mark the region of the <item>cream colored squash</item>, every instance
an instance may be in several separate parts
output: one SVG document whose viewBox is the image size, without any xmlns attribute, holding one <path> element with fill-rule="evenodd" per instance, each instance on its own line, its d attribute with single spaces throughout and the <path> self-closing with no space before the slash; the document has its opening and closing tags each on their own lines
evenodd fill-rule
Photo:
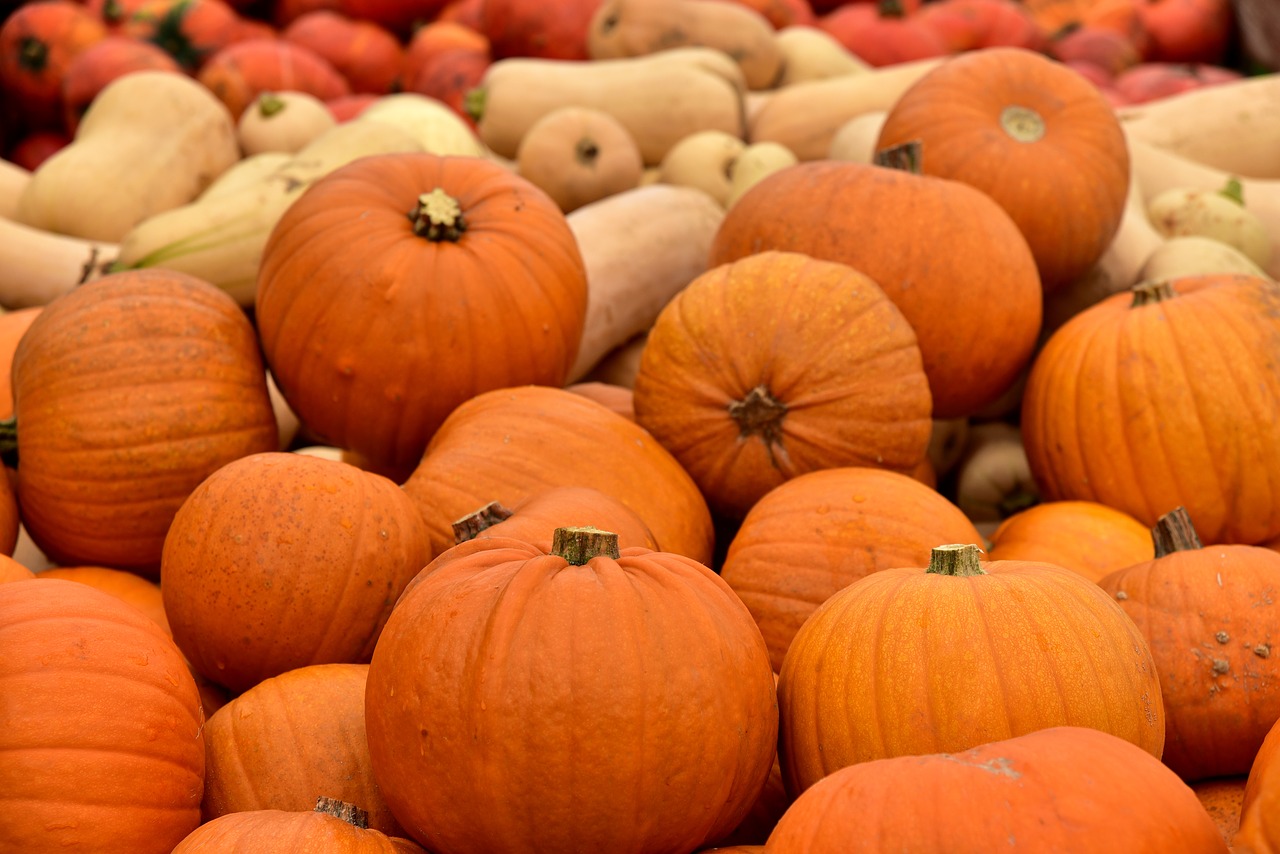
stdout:
<svg viewBox="0 0 1280 854">
<path fill-rule="evenodd" d="M 262 92 L 240 116 L 237 123 L 237 134 L 243 153 L 247 156 L 268 152 L 295 153 L 321 134 L 337 124 L 333 115 L 321 100 L 305 92 Z"/>
<path fill-rule="evenodd" d="M 731 192 L 731 176 L 734 162 L 746 147 L 746 142 L 735 136 L 718 130 L 706 130 L 694 133 L 676 143 L 667 153 L 659 167 L 659 176 L 662 183 L 696 188 L 706 193 L 722 206 L 726 206 Z"/>
<path fill-rule="evenodd" d="M 817 27 L 794 25 L 779 29 L 775 34 L 775 40 L 784 57 L 782 74 L 777 84 L 780 89 L 795 84 L 872 71 L 873 67 L 845 48 L 837 39 Z"/>
<path fill-rule="evenodd" d="M 484 157 L 487 153 L 484 146 L 469 126 L 449 107 L 440 101 L 418 93 L 405 92 L 381 96 L 360 114 L 360 119 L 368 119 L 394 126 L 415 138 L 423 150 L 434 154 Z"/>
<path fill-rule="evenodd" d="M 19 197 L 31 179 L 31 172 L 23 167 L 8 160 L 0 159 L 0 218 L 7 219 L 14 219 L 16 215 Z"/>
<path fill-rule="evenodd" d="M 1184 276 L 1218 274 L 1238 274 L 1269 278 L 1264 270 L 1236 248 L 1213 238 L 1196 235 L 1189 235 L 1170 238 L 1163 242 L 1146 260 L 1139 272 L 1138 280 L 1160 281 Z"/>
<path fill-rule="evenodd" d="M 7 309 L 41 306 L 85 283 L 95 280 L 105 274 L 119 252 L 116 244 L 61 235 L 35 228 L 10 219 L 0 218 L 0 305 Z"/>
<path fill-rule="evenodd" d="M 1270 262 L 1273 250 L 1271 239 L 1259 217 L 1245 207 L 1239 182 L 1233 178 L 1225 188 L 1219 190 L 1174 188 L 1163 191 L 1148 202 L 1148 218 L 1156 230 L 1166 237 L 1197 235 L 1218 240 L 1238 250 L 1260 267 L 1264 267 Z"/>
<path fill-rule="evenodd" d="M 779 143 L 762 142 L 748 145 L 743 149 L 730 165 L 730 187 L 725 207 L 730 207 L 746 192 L 767 176 L 779 170 L 796 164 L 798 160 L 791 151 Z"/>
<path fill-rule="evenodd" d="M 873 163 L 880 133 L 887 116 L 887 111 L 877 110 L 855 117 L 841 125 L 832 138 L 827 155 L 829 159 L 865 163 Z"/>
</svg>

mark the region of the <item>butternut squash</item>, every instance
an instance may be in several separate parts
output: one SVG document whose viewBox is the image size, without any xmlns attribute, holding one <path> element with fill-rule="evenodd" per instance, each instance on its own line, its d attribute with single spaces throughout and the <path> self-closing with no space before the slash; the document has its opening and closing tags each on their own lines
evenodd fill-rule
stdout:
<svg viewBox="0 0 1280 854">
<path fill-rule="evenodd" d="M 247 156 L 242 159 L 225 171 L 196 198 L 200 201 L 206 201 L 238 191 L 244 187 L 258 182 L 290 161 L 295 154 L 282 151 L 271 151 Z"/>
<path fill-rule="evenodd" d="M 282 214 L 315 180 L 359 157 L 384 153 L 422 150 L 417 140 L 403 130 L 363 116 L 330 129 L 265 177 L 236 189 L 162 213 L 141 222 L 122 239 L 117 268 L 161 267 L 189 273 L 227 290 L 244 307 L 254 304 L 258 268 L 268 236 Z"/>
<path fill-rule="evenodd" d="M 717 49 L 733 58 L 741 69 L 747 88 L 766 89 L 776 84 L 783 69 L 783 55 L 775 39 L 773 27 L 762 14 L 744 5 L 716 0 L 605 0 L 597 9 L 590 23 L 587 36 L 588 55 L 595 60 L 642 56 L 680 47 L 702 46 Z"/>
<path fill-rule="evenodd" d="M 16 215 L 19 197 L 31 179 L 31 172 L 23 167 L 8 160 L 0 159 L 0 218 L 7 219 L 14 219 Z"/>
<path fill-rule="evenodd" d="M 105 275 L 119 248 L 110 242 L 89 240 L 57 234 L 32 227 L 16 221 L 0 217 L 0 306 L 8 310 L 43 305 L 81 285 Z"/>
<path fill-rule="evenodd" d="M 792 25 L 775 32 L 775 40 L 783 55 L 783 70 L 777 84 L 780 89 L 800 83 L 869 72 L 873 67 L 848 50 L 834 37 L 822 30 L 812 26 Z"/>
<path fill-rule="evenodd" d="M 739 137 L 721 131 L 707 130 L 694 133 L 675 144 L 667 153 L 660 165 L 660 179 L 663 183 L 696 188 L 705 192 L 722 206 L 726 206 L 731 190 L 731 175 L 734 162 L 747 146 Z"/>
<path fill-rule="evenodd" d="M 474 156 L 485 156 L 487 152 L 476 135 L 457 113 L 441 101 L 418 93 L 404 92 L 380 97 L 366 108 L 359 117 L 394 126 L 416 138 L 422 150 L 439 155 Z"/>
<path fill-rule="evenodd" d="M 1156 281 L 1192 275 L 1221 274 L 1238 274 L 1268 278 L 1265 271 L 1237 249 L 1216 239 L 1197 235 L 1188 235 L 1169 238 L 1154 250 L 1140 269 L 1137 281 Z"/>
<path fill-rule="evenodd" d="M 881 130 L 887 117 L 887 111 L 875 110 L 851 119 L 840 126 L 833 137 L 827 155 L 829 159 L 872 164 Z"/>
<path fill-rule="evenodd" d="M 1176 236 L 1199 235 L 1218 240 L 1237 249 L 1261 267 L 1269 262 L 1272 252 L 1272 242 L 1261 220 L 1253 213 L 1245 208 L 1239 181 L 1233 178 L 1227 186 L 1218 190 L 1173 188 L 1158 194 L 1148 202 L 1148 218 L 1157 231 L 1167 238 Z"/>
<path fill-rule="evenodd" d="M 556 108 L 575 105 L 599 109 L 614 116 L 635 138 L 646 165 L 657 165 L 676 142 L 699 130 L 720 130 L 742 138 L 745 132 L 744 104 L 745 80 L 737 64 L 724 53 L 710 48 L 687 47 L 631 58 L 587 62 L 516 57 L 498 60 L 489 67 L 480 85 L 468 95 L 468 111 L 476 120 L 481 141 L 502 157 L 514 157 L 524 133 L 540 118 Z"/>
<path fill-rule="evenodd" d="M 638 146 L 627 130 L 613 116 L 596 109 L 577 107 L 564 107 L 551 112 L 534 124 L 524 136 L 517 152 L 518 173 L 547 193 L 565 213 L 570 212 L 584 205 L 639 185 L 644 166 Z"/>
<path fill-rule="evenodd" d="M 306 92 L 261 92 L 254 101 L 240 116 L 237 123 L 237 136 L 244 155 L 253 155 L 266 152 L 297 152 L 320 134 L 337 124 L 332 113 L 321 100 Z"/>
<path fill-rule="evenodd" d="M 567 218 L 581 251 L 588 277 L 588 310 L 578 354 L 566 383 L 581 381 L 608 352 L 648 329 L 671 298 L 708 267 L 711 244 L 724 216 L 724 209 L 702 190 L 661 183 L 622 192 L 574 211 Z"/>
<path fill-rule="evenodd" d="M 30 226 L 84 239 L 117 242 L 141 220 L 190 202 L 218 176 L 241 157 L 233 120 L 224 106 L 209 90 L 188 76 L 159 71 L 141 71 L 122 76 L 106 86 L 84 114 L 73 141 L 40 164 L 18 201 L 17 219 Z"/>
<path fill-rule="evenodd" d="M 832 139 L 839 128 L 851 119 L 871 111 L 888 111 L 905 90 L 942 62 L 945 58 L 932 58 L 885 66 L 862 74 L 851 74 L 800 83 L 780 89 L 759 109 L 747 130 L 748 142 L 774 141 L 786 146 L 802 161 L 827 158 Z"/>
<path fill-rule="evenodd" d="M 744 148 L 730 166 L 730 183 L 729 194 L 725 204 L 729 208 L 748 190 L 761 180 L 774 172 L 797 163 L 797 159 L 791 151 L 778 143 L 768 142 L 750 144 Z"/>
</svg>

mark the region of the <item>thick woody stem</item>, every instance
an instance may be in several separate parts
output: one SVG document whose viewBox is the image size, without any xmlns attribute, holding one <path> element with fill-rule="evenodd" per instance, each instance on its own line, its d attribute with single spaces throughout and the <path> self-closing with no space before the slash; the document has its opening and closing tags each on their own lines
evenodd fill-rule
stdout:
<svg viewBox="0 0 1280 854">
<path fill-rule="evenodd" d="M 586 565 L 591 559 L 601 556 L 617 559 L 620 555 L 617 534 L 592 527 L 559 527 L 553 532 L 552 554 L 564 558 L 569 564 L 577 566 Z"/>
<path fill-rule="evenodd" d="M 1152 535 L 1155 557 L 1159 558 L 1175 552 L 1204 548 L 1185 507 L 1180 506 L 1157 519 L 1157 523 L 1152 529 Z"/>
<path fill-rule="evenodd" d="M 986 574 L 982 568 L 980 558 L 981 551 L 975 544 L 949 544 L 938 546 L 932 549 L 927 573 L 958 577 L 967 577 Z"/>
</svg>

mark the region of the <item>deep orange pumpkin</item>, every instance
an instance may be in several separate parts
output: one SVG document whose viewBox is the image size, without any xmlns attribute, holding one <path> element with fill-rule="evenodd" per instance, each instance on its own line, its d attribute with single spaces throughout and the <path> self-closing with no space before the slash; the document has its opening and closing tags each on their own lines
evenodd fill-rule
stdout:
<svg viewBox="0 0 1280 854">
<path fill-rule="evenodd" d="M 634 386 L 636 420 L 669 450 L 696 482 L 714 512 L 740 519 L 765 493 L 792 478 L 811 471 L 846 466 L 872 466 L 909 474 L 924 458 L 932 430 L 930 393 L 913 329 L 875 281 L 851 267 L 792 252 L 766 251 L 718 266 L 697 277 L 662 310 L 649 333 Z"/>
<path fill-rule="evenodd" d="M 555 529 L 568 526 L 579 527 L 588 526 L 610 531 L 617 534 L 620 548 L 640 547 L 657 550 L 659 545 L 644 520 L 619 500 L 594 488 L 562 485 L 534 494 L 509 509 L 494 501 L 454 522 L 453 527 L 457 544 L 475 538 L 515 538 L 550 551 Z"/>
<path fill-rule="evenodd" d="M 223 48 L 239 40 L 241 18 L 232 6 L 222 0 L 143 0 L 119 26 L 118 33 L 125 37 L 155 45 L 171 56 L 185 71 L 194 73 L 212 56 Z"/>
<path fill-rule="evenodd" d="M 198 824 L 205 761 L 200 700 L 196 685 L 177 647 L 151 619 L 107 593 L 67 580 L 39 578 L 0 586 L 0 741 L 0 851 L 13 852 L 80 850 L 127 851 L 136 854 L 166 854 Z"/>
<path fill-rule="evenodd" d="M 1247 780 L 1246 775 L 1202 781 L 1190 784 L 1192 789 L 1205 810 L 1218 828 L 1225 843 L 1230 844 L 1239 829 L 1242 803 Z"/>
<path fill-rule="evenodd" d="M 1194 63 L 1225 64 L 1226 53 L 1235 30 L 1235 15 L 1232 0 L 1136 0 L 1135 5 L 1143 28 L 1150 36 L 1150 45 L 1143 55 L 1147 60 L 1181 63 Z"/>
<path fill-rule="evenodd" d="M 490 41 L 493 58 L 524 57 L 565 60 L 586 60 L 590 58 L 587 48 L 587 37 L 591 21 L 602 0 L 562 0 L 551 4 L 536 0 L 483 0 L 480 9 L 480 30 Z"/>
<path fill-rule="evenodd" d="M 908 851 L 918 854 L 981 854 L 1016 846 L 1041 851 L 1179 852 L 1183 854 L 1226 854 L 1228 848 L 1192 792 L 1156 758 L 1115 735 L 1085 727 L 1059 726 L 995 741 L 961 752 L 889 758 L 842 768 L 803 793 L 779 823 L 767 846 L 768 854 L 813 854 L 832 851 L 857 852 Z"/>
<path fill-rule="evenodd" d="M 833 37 L 845 48 L 872 66 L 882 66 L 946 55 L 950 49 L 947 40 L 935 30 L 918 19 L 909 7 L 920 5 L 906 3 L 901 0 L 873 0 L 869 2 L 846 3 L 817 19 L 817 27 Z"/>
<path fill-rule="evenodd" d="M 799 629 L 784 660 L 779 679 L 781 768 L 789 791 L 797 795 L 825 776 L 847 765 L 889 757 L 965 750 L 989 742 L 1055 726 L 1090 726 L 1121 737 L 1159 758 L 1165 739 L 1160 685 L 1150 649 L 1135 625 L 1098 585 L 1067 569 L 1037 562 L 1005 561 L 979 563 L 976 545 L 935 547 L 928 569 L 885 569 L 871 574 L 830 597 Z"/>
<path fill-rule="evenodd" d="M 504 167 L 485 159 L 409 153 L 362 158 L 321 178 L 281 217 L 264 250 L 258 281 L 256 318 L 266 359 L 287 401 L 310 430 L 331 444 L 357 452 L 377 465 L 411 469 L 421 458 L 431 436 L 454 408 L 481 392 L 529 383 L 563 384 L 575 358 L 585 319 L 588 284 L 582 258 L 564 215 L 544 192 Z M 458 516 L 495 497 L 491 494 L 459 510 Z"/>
<path fill-rule="evenodd" d="M 77 567 L 55 567 L 40 572 L 40 578 L 58 578 L 85 584 L 107 593 L 136 608 L 159 625 L 167 636 L 172 636 L 168 621 L 164 611 L 161 591 L 158 583 L 133 573 L 104 567 L 81 566 Z"/>
<path fill-rule="evenodd" d="M 74 57 L 107 35 L 106 27 L 81 4 L 70 0 L 37 0 L 16 7 L 0 26 L 0 91 L 4 92 L 3 119 L 28 130 L 61 129 L 61 83 L 68 65 Z"/>
<path fill-rule="evenodd" d="M 217 51 L 202 64 L 196 76 L 228 109 L 236 120 L 263 91 L 302 91 L 325 101 L 351 94 L 350 84 L 330 63 L 307 48 L 279 39 L 257 37 L 234 42 Z"/>
<path fill-rule="evenodd" d="M 703 565 L 682 556 L 636 548 L 618 552 L 615 538 L 592 529 L 559 529 L 552 553 L 512 539 L 478 539 L 461 544 L 435 559 L 397 605 L 373 656 L 366 691 L 366 725 L 375 775 L 396 816 L 413 837 L 435 851 L 691 851 L 728 833 L 741 821 L 764 786 L 775 754 L 777 712 L 774 682 L 763 642 L 745 609 L 721 579 Z"/>
<path fill-rule="evenodd" d="M 58 565 L 87 564 L 134 570 L 155 577 L 167 530 L 179 506 L 203 479 L 229 461 L 277 447 L 278 430 L 252 325 L 236 302 L 222 290 L 186 274 L 155 269 L 116 273 L 80 287 L 46 305 L 16 347 L 12 373 L 20 460 L 18 498 L 24 524 L 36 545 Z"/>
<path fill-rule="evenodd" d="M 1204 542 L 1258 543 L 1280 534 L 1280 376 L 1272 366 L 1280 363 L 1280 289 L 1260 278 L 1224 275 L 1181 278 L 1167 283 L 1147 284 L 1105 300 L 1076 315 L 1053 334 L 1035 359 L 1024 394 L 1021 429 L 1030 467 L 1047 500 L 1077 499 L 1095 501 L 1120 509 L 1150 527 L 1173 506 L 1186 506 Z"/>
<path fill-rule="evenodd" d="M 354 93 L 388 94 L 399 87 L 405 51 L 395 36 L 384 28 L 370 21 L 352 19 L 332 10 L 316 10 L 296 18 L 280 33 L 283 39 L 305 47 L 326 60 L 346 78 Z"/>
<path fill-rule="evenodd" d="M 1241 803 L 1240 828 L 1233 841 L 1237 854 L 1270 854 L 1280 849 L 1280 720 L 1271 728 L 1250 769 Z"/>
<path fill-rule="evenodd" d="M 951 54 L 992 47 L 1019 47 L 1031 50 L 1045 50 L 1048 40 L 1024 5 L 1016 0 L 941 0 L 925 5 L 915 16 L 916 21 L 935 31 L 943 40 Z"/>
<path fill-rule="evenodd" d="M 326 854 L 426 854 L 421 847 L 407 839 L 392 837 L 369 827 L 367 813 L 355 805 L 320 796 L 311 811 L 267 809 L 230 813 L 201 825 L 173 849 L 172 854 L 239 854 L 250 851 L 254 854 L 292 854 L 303 851 L 322 851 Z"/>
<path fill-rule="evenodd" d="M 0 583 L 34 579 L 35 575 L 31 570 L 15 559 L 7 555 L 0 555 Z"/>
<path fill-rule="evenodd" d="M 847 264 L 874 280 L 900 309 L 916 333 L 934 403 L 934 418 L 967 416 L 998 398 L 1016 379 L 1031 355 L 1040 328 L 1042 291 L 1033 256 L 1014 222 L 991 198 L 963 183 L 855 162 L 817 161 L 790 166 L 766 177 L 741 196 L 728 211 L 716 235 L 710 258 L 711 267 L 774 248 Z"/>
<path fill-rule="evenodd" d="M 990 538 L 989 560 L 1043 561 L 1071 569 L 1096 582 L 1110 573 L 1153 558 L 1153 547 L 1149 529 L 1131 516 L 1119 510 L 1092 501 L 1052 501 L 1038 504 L 1015 514 L 1002 522 Z"/>
</svg>

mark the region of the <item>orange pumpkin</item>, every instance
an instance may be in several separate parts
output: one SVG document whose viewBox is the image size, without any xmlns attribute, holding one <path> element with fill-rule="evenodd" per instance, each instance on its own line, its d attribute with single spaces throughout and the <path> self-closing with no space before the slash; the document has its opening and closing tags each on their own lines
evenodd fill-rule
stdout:
<svg viewBox="0 0 1280 854">
<path fill-rule="evenodd" d="M 81 566 L 77 567 L 54 567 L 41 571 L 40 578 L 58 578 L 85 584 L 107 593 L 136 608 L 160 626 L 166 635 L 173 636 L 164 610 L 162 594 L 158 583 L 133 573 L 105 567 Z"/>
<path fill-rule="evenodd" d="M 933 547 L 941 542 L 982 544 L 982 537 L 961 511 L 945 497 L 904 475 L 872 468 L 834 468 L 798 476 L 768 493 L 750 510 L 730 543 L 721 574 L 750 611 L 765 639 L 775 671 L 781 668 L 785 654 L 800 627 L 825 600 L 865 576 L 887 568 L 925 564 Z"/>
<path fill-rule="evenodd" d="M 935 31 L 944 40 L 950 54 L 992 47 L 1020 47 L 1032 50 L 1044 50 L 1047 46 L 1047 39 L 1037 23 L 1023 4 L 1014 0 L 940 0 L 923 6 L 915 16 L 916 21 Z"/>
<path fill-rule="evenodd" d="M 177 512 L 165 541 L 161 567 L 164 604 L 176 642 L 200 674 L 235 691 L 244 691 L 266 678 L 309 664 L 367 662 L 394 602 L 407 583 L 429 560 L 429 548 L 421 520 L 407 496 L 390 480 L 348 464 L 301 454 L 273 452 L 246 457 L 223 466 L 197 487 Z"/>
<path fill-rule="evenodd" d="M 0 586 L 0 720 L 0 754 L 0 850 L 13 853 L 78 850 L 127 851 L 136 854 L 166 854 L 198 824 L 205 762 L 199 691 L 177 647 L 151 619 L 107 593 L 66 580 L 39 578 Z"/>
<path fill-rule="evenodd" d="M 1208 780 L 1192 783 L 1191 787 L 1198 799 L 1217 827 L 1225 842 L 1230 844 L 1239 829 L 1242 803 L 1247 779 L 1246 775 Z"/>
<path fill-rule="evenodd" d="M 82 5 L 72 0 L 38 0 L 16 6 L 0 26 L 0 89 L 4 94 L 4 103 L 0 118 L 29 130 L 56 129 L 61 127 L 61 83 L 68 65 L 74 57 L 107 35 L 106 27 Z"/>
<path fill-rule="evenodd" d="M 433 433 L 456 406 L 484 391 L 529 383 L 563 384 L 573 363 L 585 321 L 587 285 L 582 257 L 564 215 L 544 193 L 506 168 L 485 159 L 408 153 L 361 158 L 317 181 L 281 218 L 265 247 L 258 282 L 256 318 L 265 355 L 284 397 L 310 430 L 330 444 L 355 451 L 376 464 L 409 469 L 418 463 Z M 460 510 L 454 518 L 495 497 L 491 495 Z"/>
<path fill-rule="evenodd" d="M 587 46 L 587 36 L 591 21 L 602 0 L 565 0 L 552 4 L 531 0 L 485 0 L 480 7 L 480 30 L 489 40 L 494 58 L 525 57 L 564 60 L 586 60 L 590 58 Z"/>
<path fill-rule="evenodd" d="M 1092 501 L 1055 501 L 1038 504 L 1005 519 L 990 537 L 990 560 L 1015 560 L 1048 562 L 1073 570 L 1096 582 L 1110 573 L 1152 558 L 1153 548 L 1149 529 L 1122 511 Z"/>
<path fill-rule="evenodd" d="M 17 498 L 10 475 L 11 470 L 6 468 L 0 468 L 0 555 L 12 556 L 16 549 L 21 527 L 20 510 Z"/>
<path fill-rule="evenodd" d="M 585 381 L 566 386 L 566 390 L 595 401 L 605 406 L 616 413 L 633 421 L 635 420 L 634 405 L 634 394 L 632 389 L 625 386 L 599 381 Z M 4 316 L 0 316 L 1 324 Z"/>
<path fill-rule="evenodd" d="M 172 854 L 234 854 L 251 851 L 255 854 L 293 854 L 300 851 L 322 851 L 326 854 L 425 854 L 422 848 L 409 840 L 390 837 L 368 826 L 368 817 L 365 811 L 353 805 L 320 795 L 311 811 L 269 809 L 230 813 L 201 825 L 173 849 Z"/>
<path fill-rule="evenodd" d="M 15 559 L 6 555 L 0 555 L 0 583 L 32 579 L 36 576 L 31 570 Z"/>
<path fill-rule="evenodd" d="M 1268 280 L 1245 276 L 1196 276 L 1137 286 L 1132 293 L 1117 294 L 1077 314 L 1054 333 L 1037 356 L 1024 393 L 1021 428 L 1029 464 L 1046 500 L 1078 499 L 1103 503 L 1125 512 L 1150 527 L 1173 506 L 1186 506 L 1204 542 L 1259 543 L 1280 533 L 1280 374 L 1268 366 L 1280 363 L 1280 291 Z"/>
<path fill-rule="evenodd" d="M 1033 256 L 1015 223 L 991 198 L 963 183 L 855 162 L 813 161 L 779 170 L 759 181 L 730 207 L 717 232 L 711 254 L 711 267 L 771 249 L 801 253 L 849 265 L 874 280 L 902 312 L 915 331 L 932 395 L 934 418 L 966 416 L 995 400 L 1014 383 L 1031 354 L 1040 328 L 1042 292 Z"/>
<path fill-rule="evenodd" d="M 1245 790 L 1242 797 L 1239 830 L 1233 840 L 1236 854 L 1270 854 L 1280 849 L 1280 722 L 1273 724 L 1255 758 L 1248 775 Z"/>
<path fill-rule="evenodd" d="M 1115 112 L 1093 84 L 1061 63 L 1024 48 L 1003 47 L 965 53 L 937 67 L 906 91 L 889 111 L 876 145 L 881 149 L 920 140 L 922 172 L 963 182 L 983 191 L 1001 205 L 1021 230 L 1035 257 L 1044 289 L 1051 290 L 1071 282 L 1092 268 L 1111 242 L 1119 225 L 1129 187 L 1129 158 L 1125 138 Z"/>
<path fill-rule="evenodd" d="M 1141 25 L 1150 38 L 1150 45 L 1145 54 L 1146 59 L 1159 62 L 1225 64 L 1226 52 L 1235 33 L 1235 12 L 1231 0 L 1136 0 L 1135 5 Z"/>
<path fill-rule="evenodd" d="M 321 9 L 306 13 L 292 21 L 281 33 L 282 39 L 305 47 L 326 60 L 346 78 L 354 93 L 387 94 L 397 89 L 404 61 L 404 51 L 396 37 L 384 28 L 370 21 L 354 20 L 334 11 Z"/>
<path fill-rule="evenodd" d="M 873 573 L 830 597 L 799 629 L 785 657 L 779 679 L 781 767 L 788 790 L 797 796 L 823 777 L 847 765 L 896 756 L 956 751 L 1054 726 L 1088 726 L 1119 736 L 1158 758 L 1166 739 L 1160 687 L 1151 651 L 1137 627 L 1103 590 L 1078 574 L 1050 564 L 1017 561 L 979 562 L 976 545 L 935 547 L 928 569 L 885 569 Z"/>
<path fill-rule="evenodd" d="M 997 740 L 964 751 L 882 759 L 840 769 L 802 794 L 781 821 L 768 843 L 769 854 L 807 854 L 811 852 L 910 851 L 919 854 L 981 854 L 1014 846 L 1046 851 L 1178 852 L 1182 854 L 1226 854 L 1228 848 L 1192 792 L 1156 758 L 1118 737 L 1092 728 L 1060 726 Z"/>
<path fill-rule="evenodd" d="M 18 344 L 13 359 L 13 382 L 20 463 L 18 496 L 23 522 L 34 543 L 58 565 L 92 564 L 137 571 L 155 577 L 166 533 L 180 505 L 203 479 L 229 461 L 277 447 L 278 433 L 253 326 L 229 294 L 187 274 L 155 269 L 116 273 L 82 286 L 46 305 Z"/>
<path fill-rule="evenodd" d="M 637 374 L 634 395 L 637 422 L 662 443 L 691 475 L 715 513 L 739 519 L 769 490 L 805 472 L 844 466 L 873 466 L 909 474 L 924 458 L 932 430 L 930 393 L 913 330 L 875 281 L 844 264 L 814 259 L 798 253 L 766 251 L 718 266 L 696 278 L 663 309 L 650 331 Z"/>
<path fill-rule="evenodd" d="M 234 42 L 217 51 L 202 64 L 196 76 L 227 108 L 235 120 L 263 91 L 303 91 L 325 101 L 351 94 L 350 84 L 329 62 L 310 50 L 294 43 L 273 38 L 255 37 Z"/>
<path fill-rule="evenodd" d="M 947 41 L 935 30 L 918 19 L 910 6 L 919 7 L 919 3 L 907 3 L 902 0 L 873 0 L 869 2 L 848 2 L 817 19 L 817 27 L 833 37 L 847 50 L 872 66 L 884 66 L 945 55 L 949 49 Z"/>
<path fill-rule="evenodd" d="M 610 531 L 617 534 L 620 548 L 640 547 L 657 550 L 659 546 L 648 526 L 637 514 L 616 498 L 589 487 L 563 486 L 536 493 L 509 509 L 495 501 L 454 522 L 453 526 L 456 543 L 478 538 L 510 538 L 517 539 L 550 550 L 555 528 L 588 526 Z"/>
<path fill-rule="evenodd" d="M 233 7 L 221 0 L 143 0 L 120 25 L 117 32 L 127 38 L 155 45 L 171 56 L 185 71 L 194 73 L 213 55 L 226 46 L 239 40 L 241 19 Z"/>
<path fill-rule="evenodd" d="M 366 726 L 375 775 L 397 818 L 414 838 L 437 851 L 691 851 L 728 833 L 744 818 L 766 781 L 776 748 L 777 706 L 767 651 L 746 610 L 720 578 L 704 566 L 683 556 L 640 549 L 617 550 L 617 537 L 592 529 L 558 529 L 551 553 L 514 539 L 476 539 L 457 546 L 435 559 L 396 606 L 373 657 L 366 692 Z"/>
</svg>

